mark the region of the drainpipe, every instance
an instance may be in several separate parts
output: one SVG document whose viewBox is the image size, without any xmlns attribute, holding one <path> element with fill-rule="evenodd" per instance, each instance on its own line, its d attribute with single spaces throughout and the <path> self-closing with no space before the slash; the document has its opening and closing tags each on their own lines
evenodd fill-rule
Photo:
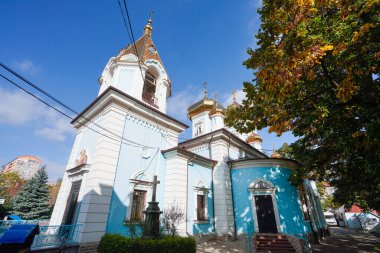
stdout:
<svg viewBox="0 0 380 253">
<path fill-rule="evenodd" d="M 191 162 L 191 159 L 188 159 L 187 164 L 187 171 L 186 188 L 186 207 L 185 224 L 185 228 L 187 236 L 188 234 L 188 193 L 189 189 L 188 188 L 189 184 L 188 179 L 189 181 L 189 162 Z"/>
<path fill-rule="evenodd" d="M 233 191 L 232 174 L 232 164 L 228 164 L 230 175 L 231 192 L 232 204 L 233 219 L 234 227 L 234 233 L 233 237 L 236 242 L 237 239 L 237 228 L 235 218 L 235 213 L 234 196 Z M 230 143 L 231 139 L 230 133 L 229 133 L 228 150 L 228 161 L 230 161 L 230 153 L 229 151 L 230 147 Z"/>
<path fill-rule="evenodd" d="M 216 223 L 215 213 L 215 209 L 214 196 L 215 198 L 214 189 L 214 174 L 213 176 L 214 170 L 214 166 L 216 165 L 213 165 L 211 169 L 212 169 L 211 173 L 212 179 L 212 205 L 213 209 L 212 207 L 213 223 L 213 229 L 216 234 L 216 228 L 215 221 Z"/>
</svg>

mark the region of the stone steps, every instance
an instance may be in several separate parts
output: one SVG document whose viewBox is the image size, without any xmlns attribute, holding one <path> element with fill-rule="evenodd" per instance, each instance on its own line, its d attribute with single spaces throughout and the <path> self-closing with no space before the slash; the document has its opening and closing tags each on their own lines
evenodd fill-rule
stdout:
<svg viewBox="0 0 380 253">
<path fill-rule="evenodd" d="M 256 236 L 256 249 L 257 253 L 280 253 L 291 252 L 295 252 L 295 250 L 286 237 L 287 236 L 277 235 L 260 235 L 260 234 Z"/>
</svg>

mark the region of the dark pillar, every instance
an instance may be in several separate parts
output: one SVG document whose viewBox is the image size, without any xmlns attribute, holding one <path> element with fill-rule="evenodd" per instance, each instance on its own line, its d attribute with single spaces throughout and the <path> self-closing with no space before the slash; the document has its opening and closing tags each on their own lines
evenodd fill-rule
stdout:
<svg viewBox="0 0 380 253">
<path fill-rule="evenodd" d="M 156 187 L 159 182 L 158 180 L 157 182 L 157 176 L 155 176 L 154 175 L 152 200 L 147 204 L 149 204 L 147 208 L 144 212 L 145 216 L 145 223 L 143 231 L 143 235 L 149 237 L 157 238 L 159 235 L 160 226 L 160 222 L 159 217 L 162 212 L 157 204 L 160 203 L 156 201 Z"/>
</svg>

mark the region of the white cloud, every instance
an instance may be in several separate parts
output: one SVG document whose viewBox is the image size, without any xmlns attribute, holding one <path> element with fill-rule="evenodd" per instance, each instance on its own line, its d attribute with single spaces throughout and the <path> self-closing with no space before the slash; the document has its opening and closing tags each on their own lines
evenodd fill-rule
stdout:
<svg viewBox="0 0 380 253">
<path fill-rule="evenodd" d="M 203 91 L 201 88 L 193 86 L 194 85 L 188 85 L 184 90 L 177 93 L 168 100 L 168 102 L 167 113 L 172 116 L 181 120 L 187 120 L 187 110 L 189 106 L 199 101 L 203 96 Z"/>
<path fill-rule="evenodd" d="M 15 67 L 23 72 L 28 73 L 32 75 L 34 75 L 40 72 L 41 70 L 41 68 L 31 61 L 26 59 L 19 61 L 15 61 L 14 63 Z"/>
<path fill-rule="evenodd" d="M 243 99 L 245 99 L 246 95 L 246 93 L 242 90 L 237 90 L 235 94 L 236 96 L 236 102 L 240 104 L 241 104 Z M 233 100 L 233 95 L 231 94 L 226 94 L 221 97 L 224 99 L 223 105 L 226 107 L 231 104 L 232 104 Z"/>
<path fill-rule="evenodd" d="M 72 134 L 74 133 L 74 129 L 71 124 L 69 124 L 68 120 L 61 118 L 56 120 L 53 124 L 53 125 L 36 130 L 35 133 L 38 135 L 51 140 L 60 141 L 64 141 L 66 137 L 68 134 Z"/>
<path fill-rule="evenodd" d="M 74 130 L 70 123 L 69 119 L 65 118 L 52 109 L 44 105 L 29 95 L 20 91 L 12 91 L 0 89 L 0 112 L 0 124 L 34 127 L 36 135 L 55 141 L 64 141 L 67 136 L 74 133 Z"/>
<path fill-rule="evenodd" d="M 49 182 L 55 182 L 55 181 L 63 176 L 66 168 L 66 164 L 59 164 L 55 162 L 51 161 L 47 159 L 44 159 L 44 157 L 42 157 L 42 165 L 45 166 L 46 166 L 46 170 L 49 177 Z"/>
</svg>

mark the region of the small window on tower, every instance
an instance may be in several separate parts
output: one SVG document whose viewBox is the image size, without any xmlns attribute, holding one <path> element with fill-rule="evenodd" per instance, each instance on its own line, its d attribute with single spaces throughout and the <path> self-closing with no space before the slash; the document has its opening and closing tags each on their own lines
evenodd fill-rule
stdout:
<svg viewBox="0 0 380 253">
<path fill-rule="evenodd" d="M 147 71 L 145 75 L 145 77 L 143 91 L 142 97 L 143 101 L 153 106 L 158 108 L 157 103 L 157 98 L 155 97 L 156 87 L 156 79 L 154 75 L 148 71 Z"/>
<path fill-rule="evenodd" d="M 201 135 L 203 131 L 202 132 L 203 128 L 202 130 L 202 124 L 200 121 L 198 124 L 197 122 L 194 126 L 195 130 L 195 137 L 199 136 Z"/>
<path fill-rule="evenodd" d="M 156 54 L 156 49 L 155 51 L 154 45 L 153 47 L 152 45 L 148 47 L 148 49 L 152 54 Z"/>
</svg>

